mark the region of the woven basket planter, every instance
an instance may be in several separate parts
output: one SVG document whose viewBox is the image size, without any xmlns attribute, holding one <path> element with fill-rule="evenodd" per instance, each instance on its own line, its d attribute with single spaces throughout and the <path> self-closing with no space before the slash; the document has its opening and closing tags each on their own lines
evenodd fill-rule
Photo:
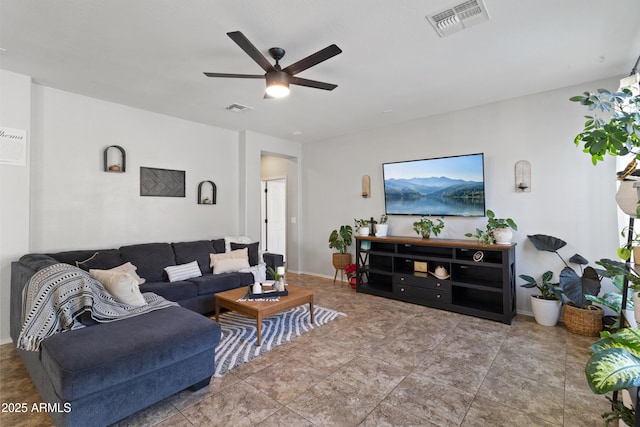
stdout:
<svg viewBox="0 0 640 427">
<path fill-rule="evenodd" d="M 332 256 L 332 261 L 333 265 L 336 270 L 343 270 L 345 269 L 347 265 L 351 264 L 351 254 L 349 253 L 339 254 L 341 253 L 333 253 Z"/>
<path fill-rule="evenodd" d="M 564 309 L 564 322 L 568 331 L 575 334 L 586 336 L 599 336 L 599 332 L 603 330 L 603 320 L 604 312 L 602 308 L 592 305 L 585 309 L 580 308 L 570 303 L 566 303 Z"/>
</svg>

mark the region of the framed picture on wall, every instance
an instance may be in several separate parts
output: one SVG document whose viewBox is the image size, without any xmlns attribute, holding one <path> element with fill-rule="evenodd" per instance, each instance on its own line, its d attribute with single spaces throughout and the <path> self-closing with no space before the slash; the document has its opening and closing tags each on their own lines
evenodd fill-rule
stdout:
<svg viewBox="0 0 640 427">
<path fill-rule="evenodd" d="M 185 171 L 175 170 L 144 167 L 140 167 L 140 196 L 180 197 L 185 197 Z"/>
</svg>

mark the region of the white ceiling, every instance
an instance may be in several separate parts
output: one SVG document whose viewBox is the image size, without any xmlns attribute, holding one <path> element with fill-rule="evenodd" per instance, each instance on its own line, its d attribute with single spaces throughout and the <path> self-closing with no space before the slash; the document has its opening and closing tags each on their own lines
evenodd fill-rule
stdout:
<svg viewBox="0 0 640 427">
<path fill-rule="evenodd" d="M 35 83 L 223 128 L 253 131 L 286 139 L 312 142 L 445 112 L 595 80 L 627 75 L 640 54 L 640 0 L 484 0 L 491 20 L 440 39 L 425 17 L 464 0 L 274 0 L 268 1 L 232 0 L 0 0 L 0 47 L 7 51 L 0 55 L 0 68 L 34 77 Z M 301 73 L 299 77 L 337 84 L 338 88 L 331 92 L 292 85 L 290 97 L 265 101 L 263 80 L 207 78 L 201 72 L 261 74 L 262 70 L 225 33 L 239 29 L 266 56 L 269 47 L 280 46 L 288 52 L 280 64 L 284 67 L 335 42 L 343 53 Z M 250 106 L 254 109 L 240 114 L 224 109 L 234 102 Z"/>
</svg>

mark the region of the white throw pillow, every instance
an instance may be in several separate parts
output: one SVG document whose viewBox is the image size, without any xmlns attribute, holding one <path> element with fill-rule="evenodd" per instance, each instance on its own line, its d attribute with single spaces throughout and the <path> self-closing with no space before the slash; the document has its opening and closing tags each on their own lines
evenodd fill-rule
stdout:
<svg viewBox="0 0 640 427">
<path fill-rule="evenodd" d="M 248 257 L 243 258 L 237 258 L 217 259 L 213 261 L 213 274 L 219 274 L 229 272 L 235 272 L 240 270 L 249 268 L 250 266 L 248 261 Z"/>
<path fill-rule="evenodd" d="M 248 264 L 248 248 L 240 249 L 218 254 L 216 253 L 210 254 L 210 266 L 213 267 L 216 260 L 235 259 L 246 259 Z"/>
<path fill-rule="evenodd" d="M 98 279 L 109 293 L 118 301 L 124 304 L 137 307 L 146 305 L 147 304 L 139 289 L 138 281 L 129 273 L 123 272 L 104 275 L 102 280 Z"/>
<path fill-rule="evenodd" d="M 139 285 L 145 283 L 146 279 L 142 278 L 136 273 L 137 267 L 130 262 L 126 263 L 108 270 L 90 269 L 89 273 L 98 279 L 102 284 L 102 279 L 106 278 L 105 274 L 127 273 L 131 275 L 136 280 Z"/>
<path fill-rule="evenodd" d="M 169 266 L 164 269 L 167 272 L 170 282 L 185 280 L 190 278 L 203 276 L 202 274 L 197 261 L 192 261 L 192 262 L 185 264 L 173 266 Z"/>
</svg>

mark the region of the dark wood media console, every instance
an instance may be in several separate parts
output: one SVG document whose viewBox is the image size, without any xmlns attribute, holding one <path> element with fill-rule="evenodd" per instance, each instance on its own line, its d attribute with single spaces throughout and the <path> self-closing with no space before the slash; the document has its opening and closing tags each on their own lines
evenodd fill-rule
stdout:
<svg viewBox="0 0 640 427">
<path fill-rule="evenodd" d="M 442 239 L 430 238 L 356 236 L 357 292 L 361 292 L 499 321 L 509 325 L 515 315 L 516 306 L 515 279 L 515 243 L 508 245 L 482 245 L 470 240 Z M 442 267 L 449 273 L 442 277 L 435 277 L 437 267 Z M 439 268 L 437 272 L 442 273 L 443 269 Z"/>
</svg>

